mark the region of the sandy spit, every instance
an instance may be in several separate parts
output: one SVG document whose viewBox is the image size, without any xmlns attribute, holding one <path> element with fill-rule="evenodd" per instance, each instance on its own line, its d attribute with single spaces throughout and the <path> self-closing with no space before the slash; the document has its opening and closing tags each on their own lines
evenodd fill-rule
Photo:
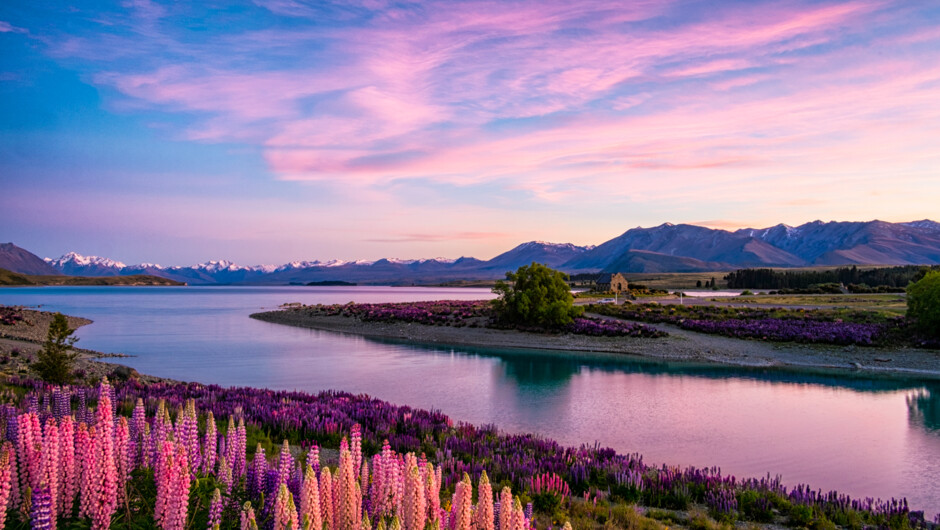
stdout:
<svg viewBox="0 0 940 530">
<path fill-rule="evenodd" d="M 775 343 L 755 340 L 744 340 L 698 333 L 663 324 L 649 326 L 669 332 L 670 336 L 663 338 L 630 338 L 590 337 L 567 334 L 545 334 L 483 328 L 436 326 L 408 323 L 387 323 L 363 322 L 353 317 L 312 315 L 299 308 L 251 314 L 252 318 L 272 323 L 423 344 L 515 349 L 618 353 L 668 361 L 720 364 L 749 367 L 790 367 L 820 369 L 871 375 L 900 376 L 940 379 L 940 352 L 911 348 L 889 348 Z"/>
<path fill-rule="evenodd" d="M 30 368 L 30 363 L 36 360 L 36 354 L 41 348 L 54 314 L 49 312 L 21 309 L 24 319 L 13 325 L 0 325 L 0 375 L 37 376 Z M 80 352 L 75 364 L 76 371 L 85 375 L 81 379 L 87 382 L 95 382 L 106 376 L 113 379 L 126 379 L 132 376 L 144 383 L 163 382 L 177 382 L 173 380 L 139 373 L 135 370 L 119 364 L 102 361 L 101 359 L 127 357 L 127 355 L 104 353 L 75 347 L 73 351 Z M 94 322 L 88 319 L 66 315 L 71 330 Z"/>
</svg>

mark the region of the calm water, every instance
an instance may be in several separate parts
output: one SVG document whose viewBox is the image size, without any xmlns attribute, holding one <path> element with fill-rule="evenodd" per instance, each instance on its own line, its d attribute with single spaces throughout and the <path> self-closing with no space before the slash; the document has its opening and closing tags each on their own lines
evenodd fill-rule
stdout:
<svg viewBox="0 0 940 530">
<path fill-rule="evenodd" d="M 75 287 L 0 289 L 0 304 L 38 305 L 96 321 L 77 332 L 82 347 L 137 356 L 120 360 L 144 373 L 209 383 L 315 391 L 331 388 L 367 393 L 398 404 L 440 409 L 456 420 L 496 424 L 507 432 L 538 432 L 570 445 L 598 442 L 622 452 L 643 454 L 647 462 L 721 467 L 723 472 L 742 476 L 782 475 L 786 484 L 806 483 L 863 497 L 906 496 L 914 508 L 927 510 L 929 517 L 940 511 L 940 386 L 937 381 L 882 379 L 779 370 L 751 370 L 654 362 L 615 356 L 420 347 L 276 325 L 248 319 L 248 314 L 287 302 L 330 303 L 489 298 L 488 290 L 360 287 L 238 287 L 116 288 Z"/>
</svg>

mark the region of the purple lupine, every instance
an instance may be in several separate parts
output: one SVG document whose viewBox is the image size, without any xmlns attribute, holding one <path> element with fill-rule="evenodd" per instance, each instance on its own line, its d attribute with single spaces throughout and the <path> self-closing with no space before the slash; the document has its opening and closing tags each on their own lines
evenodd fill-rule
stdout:
<svg viewBox="0 0 940 530">
<path fill-rule="evenodd" d="M 53 501 L 48 486 L 44 484 L 33 490 L 32 494 L 30 510 L 30 526 L 31 530 L 56 530 Z"/>
</svg>

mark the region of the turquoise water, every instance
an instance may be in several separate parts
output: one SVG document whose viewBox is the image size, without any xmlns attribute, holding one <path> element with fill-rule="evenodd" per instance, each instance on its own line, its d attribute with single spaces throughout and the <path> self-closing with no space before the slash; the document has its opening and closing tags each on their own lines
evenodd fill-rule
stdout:
<svg viewBox="0 0 940 530">
<path fill-rule="evenodd" d="M 907 497 L 913 508 L 936 514 L 940 507 L 940 382 L 914 379 L 880 379 L 828 373 L 747 369 L 655 362 L 621 356 L 424 347 L 260 322 L 247 315 L 288 302 L 331 303 L 490 298 L 489 290 L 469 289 L 354 287 L 184 287 L 180 288 L 92 287 L 0 289 L 0 304 L 22 304 L 89 318 L 96 322 L 77 331 L 81 347 L 136 356 L 117 360 L 151 375 L 213 383 L 315 391 L 331 388 L 366 393 L 394 403 L 442 410 L 458 422 L 493 423 L 510 432 L 537 432 L 571 445 L 597 442 L 626 453 L 639 452 L 651 463 L 722 467 L 723 473 L 744 476 L 781 475 L 788 486 L 803 483 L 825 490 L 834 489 L 859 497 Z"/>
</svg>

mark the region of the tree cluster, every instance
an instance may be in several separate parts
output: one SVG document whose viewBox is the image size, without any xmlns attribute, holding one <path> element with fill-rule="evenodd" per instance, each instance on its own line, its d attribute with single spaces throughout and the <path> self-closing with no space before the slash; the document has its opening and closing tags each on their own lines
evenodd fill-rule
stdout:
<svg viewBox="0 0 940 530">
<path fill-rule="evenodd" d="M 506 272 L 508 282 L 498 281 L 492 291 L 499 296 L 492 304 L 500 323 L 555 328 L 569 324 L 583 312 L 583 308 L 574 306 L 573 299 L 567 281 L 567 275 L 541 264 L 533 262 L 530 266 L 521 266 L 516 272 Z"/>
<path fill-rule="evenodd" d="M 872 288 L 881 286 L 903 288 L 923 275 L 927 267 L 910 265 L 910 266 L 885 267 L 862 270 L 855 266 L 826 270 L 806 270 L 784 271 L 769 269 L 740 269 L 725 276 L 728 288 L 739 289 L 803 289 L 822 284 L 864 284 Z"/>
</svg>

